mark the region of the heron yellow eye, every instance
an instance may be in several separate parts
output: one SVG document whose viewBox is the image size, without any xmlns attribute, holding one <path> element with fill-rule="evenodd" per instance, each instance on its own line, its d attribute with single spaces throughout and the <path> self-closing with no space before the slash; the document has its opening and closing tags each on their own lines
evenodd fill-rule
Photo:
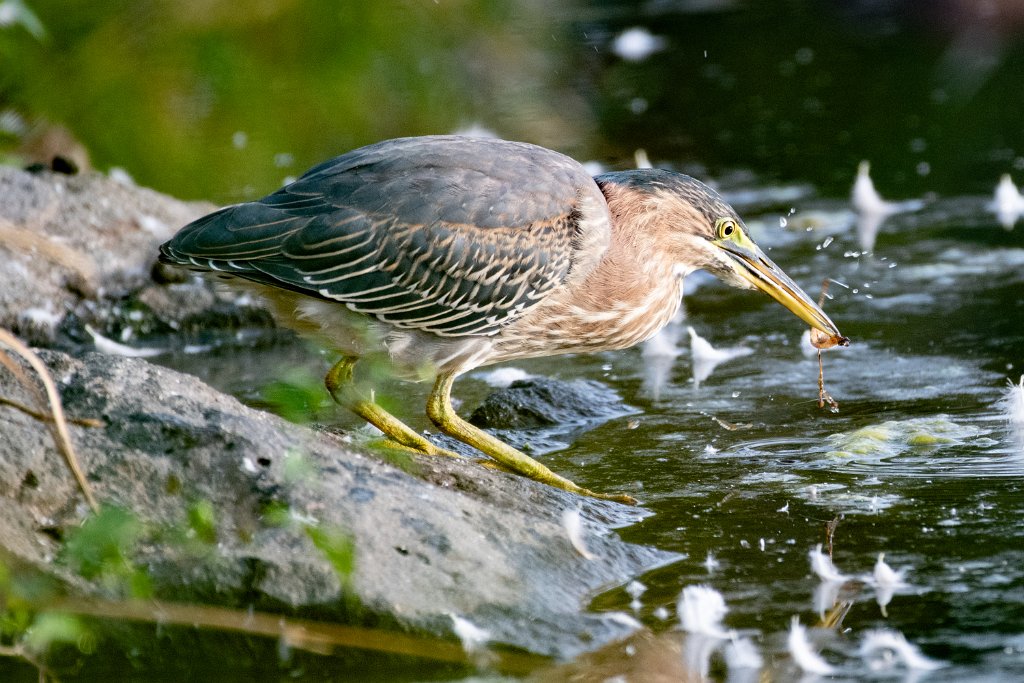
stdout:
<svg viewBox="0 0 1024 683">
<path fill-rule="evenodd" d="M 739 229 L 735 221 L 728 219 L 720 219 L 717 224 L 717 230 L 716 230 L 718 239 L 733 239 Z"/>
</svg>

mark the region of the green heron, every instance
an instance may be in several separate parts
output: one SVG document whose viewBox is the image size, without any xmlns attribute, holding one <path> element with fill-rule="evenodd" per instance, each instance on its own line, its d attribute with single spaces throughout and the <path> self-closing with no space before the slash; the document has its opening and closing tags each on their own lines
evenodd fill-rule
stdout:
<svg viewBox="0 0 1024 683">
<path fill-rule="evenodd" d="M 325 377 L 331 397 L 377 427 L 391 444 L 425 454 L 451 455 L 383 409 L 355 386 L 352 367 L 360 357 L 383 351 L 399 376 L 436 378 L 425 411 L 441 431 L 481 451 L 505 469 L 578 494 L 634 503 L 629 496 L 598 494 L 577 485 L 457 415 L 450 396 L 454 379 L 474 368 L 507 360 L 628 348 L 651 337 L 675 315 L 681 302 L 684 275 L 703 267 L 734 286 L 762 289 L 815 329 L 839 338 L 837 326 L 749 237 L 740 217 L 715 191 L 691 177 L 666 170 L 646 169 L 590 175 L 579 162 L 546 148 L 518 142 L 454 136 L 429 136 L 388 140 L 357 149 L 316 166 L 300 178 L 260 200 L 227 207 L 190 223 L 160 248 L 162 262 L 217 274 L 262 294 L 281 323 L 324 340 L 343 356 Z"/>
</svg>

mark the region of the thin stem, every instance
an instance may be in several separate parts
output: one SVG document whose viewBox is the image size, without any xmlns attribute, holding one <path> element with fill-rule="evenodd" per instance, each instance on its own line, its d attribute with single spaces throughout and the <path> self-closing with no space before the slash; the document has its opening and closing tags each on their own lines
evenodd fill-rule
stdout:
<svg viewBox="0 0 1024 683">
<path fill-rule="evenodd" d="M 98 512 L 99 506 L 77 458 L 72 445 L 59 393 L 50 373 L 39 357 L 26 345 L 6 329 L 0 327 L 0 343 L 6 344 L 27 362 L 37 374 L 44 387 L 52 420 L 46 420 L 56 444 L 64 457 L 78 484 L 86 500 L 94 512 Z M 47 403 L 41 397 L 37 386 L 31 382 L 24 371 L 13 362 L 7 354 L 0 352 L 0 362 L 14 374 L 17 379 L 32 392 L 40 405 Z"/>
</svg>

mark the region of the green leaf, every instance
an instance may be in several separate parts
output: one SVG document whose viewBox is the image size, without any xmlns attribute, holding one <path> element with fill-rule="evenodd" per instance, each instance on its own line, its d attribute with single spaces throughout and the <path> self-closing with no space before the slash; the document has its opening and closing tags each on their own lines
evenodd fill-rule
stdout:
<svg viewBox="0 0 1024 683">
<path fill-rule="evenodd" d="M 314 414 L 326 397 L 326 393 L 322 378 L 316 377 L 305 368 L 297 368 L 286 373 L 284 377 L 265 386 L 261 392 L 263 399 L 272 411 L 292 422 L 299 423 L 306 423 L 312 420 Z"/>
<path fill-rule="evenodd" d="M 25 634 L 22 642 L 28 650 L 39 653 L 47 650 L 53 643 L 78 643 L 88 634 L 88 630 L 78 618 L 66 614 L 45 612 L 38 615 Z"/>
<path fill-rule="evenodd" d="M 98 513 L 86 519 L 82 526 L 70 533 L 61 550 L 59 560 L 88 580 L 97 580 L 109 590 L 126 594 L 135 598 L 149 597 L 152 593 L 149 577 L 130 562 L 136 547 L 146 532 L 144 525 L 130 512 L 114 507 L 102 507 Z"/>
<path fill-rule="evenodd" d="M 305 531 L 314 544 L 325 556 L 336 572 L 343 586 L 347 585 L 354 570 L 355 552 L 355 546 L 351 536 L 346 531 L 316 526 L 306 526 Z"/>
<path fill-rule="evenodd" d="M 115 507 L 103 507 L 98 513 L 86 519 L 82 526 L 70 533 L 62 549 L 61 559 L 85 578 L 91 579 L 108 570 L 113 566 L 127 564 L 127 558 L 141 537 L 144 531 L 143 526 L 136 517 L 126 510 Z"/>
<path fill-rule="evenodd" d="M 188 511 L 188 521 L 190 529 L 195 533 L 196 538 L 205 543 L 210 544 L 216 543 L 217 539 L 215 512 L 212 503 L 207 500 L 200 500 L 191 506 Z"/>
</svg>

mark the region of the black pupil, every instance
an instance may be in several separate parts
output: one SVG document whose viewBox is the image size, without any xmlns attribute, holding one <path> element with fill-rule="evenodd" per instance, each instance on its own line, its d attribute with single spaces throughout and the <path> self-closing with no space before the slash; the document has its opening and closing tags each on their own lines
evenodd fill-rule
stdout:
<svg viewBox="0 0 1024 683">
<path fill-rule="evenodd" d="M 727 224 L 724 228 L 724 234 L 727 236 L 731 235 L 733 231 L 733 227 L 731 224 Z"/>
</svg>

